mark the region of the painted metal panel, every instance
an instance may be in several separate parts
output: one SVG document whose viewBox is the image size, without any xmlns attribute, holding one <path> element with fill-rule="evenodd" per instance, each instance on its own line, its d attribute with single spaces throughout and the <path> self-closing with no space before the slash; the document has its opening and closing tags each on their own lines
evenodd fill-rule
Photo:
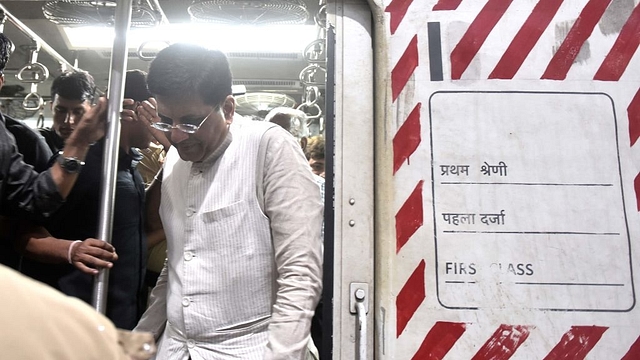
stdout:
<svg viewBox="0 0 640 360">
<path fill-rule="evenodd" d="M 640 311 L 636 305 L 639 255 L 640 165 L 636 143 L 640 133 L 640 7 L 634 0 L 426 0 L 371 1 L 374 17 L 383 19 L 376 32 L 376 141 L 376 359 L 640 359 Z"/>
<path fill-rule="evenodd" d="M 373 103 L 374 90 L 372 73 L 373 63 L 373 54 L 371 28 L 371 15 L 365 0 L 357 1 L 329 2 L 327 9 L 329 23 L 335 27 L 335 161 L 334 165 L 335 177 L 335 224 L 333 282 L 333 359 L 358 359 L 356 321 L 356 315 L 351 313 L 350 298 L 350 288 L 352 283 L 368 284 L 369 295 L 365 300 L 366 308 L 373 308 L 373 291 L 375 287 L 373 273 L 374 245 L 373 224 L 374 200 Z M 367 359 L 373 359 L 373 353 L 368 348 L 373 342 L 374 311 L 369 311 L 366 317 Z"/>
</svg>

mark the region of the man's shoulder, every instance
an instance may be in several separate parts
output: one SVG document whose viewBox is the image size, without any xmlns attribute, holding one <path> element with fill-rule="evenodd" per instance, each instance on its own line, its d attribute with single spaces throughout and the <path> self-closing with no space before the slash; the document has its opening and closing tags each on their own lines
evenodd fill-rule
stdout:
<svg viewBox="0 0 640 360">
<path fill-rule="evenodd" d="M 38 128 L 37 131 L 41 137 L 43 137 L 45 141 L 52 151 L 52 152 L 56 152 L 61 149 L 64 142 L 56 133 L 54 129 L 50 128 Z"/>
<path fill-rule="evenodd" d="M 237 128 L 243 131 L 261 131 L 263 132 L 278 125 L 270 122 L 261 121 L 257 120 L 253 120 L 244 116 L 236 115 L 233 121 Z"/>
<path fill-rule="evenodd" d="M 51 128 L 38 128 L 37 130 L 41 135 L 47 137 L 45 136 L 50 136 L 53 134 L 55 134 L 55 131 Z"/>
<path fill-rule="evenodd" d="M 254 120 L 244 117 L 235 117 L 232 126 L 232 135 L 234 139 L 239 138 L 244 138 L 246 142 L 249 138 L 251 142 L 258 142 L 267 146 L 275 140 L 282 138 L 283 134 L 289 134 L 285 131 L 282 132 L 277 129 L 283 129 L 276 124 L 268 122 Z"/>
<path fill-rule="evenodd" d="M 27 136 L 33 138 L 40 138 L 37 132 L 22 121 L 13 118 L 3 114 L 3 115 L 7 129 L 11 132 L 16 136 L 16 134 Z"/>
</svg>

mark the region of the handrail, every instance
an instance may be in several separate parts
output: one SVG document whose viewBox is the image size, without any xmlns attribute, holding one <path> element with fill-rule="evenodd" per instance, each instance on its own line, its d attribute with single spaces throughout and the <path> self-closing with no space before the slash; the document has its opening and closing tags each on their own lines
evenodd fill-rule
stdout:
<svg viewBox="0 0 640 360">
<path fill-rule="evenodd" d="M 20 69 L 16 75 L 16 78 L 20 81 L 24 83 L 41 83 L 47 80 L 49 76 L 49 71 L 47 67 L 40 63 L 36 61 L 25 65 Z M 25 77 L 24 74 L 26 72 L 31 72 L 31 77 Z"/>
<path fill-rule="evenodd" d="M 42 49 L 48 53 L 53 57 L 59 62 L 70 69 L 79 70 L 76 66 L 74 66 L 70 63 L 63 57 L 54 49 L 32 30 L 13 15 L 0 3 L 0 10 L 4 11 L 6 18 L 15 26 L 26 35 L 35 41 L 40 45 Z"/>
<path fill-rule="evenodd" d="M 23 109 L 27 110 L 28 111 L 35 111 L 40 109 L 44 104 L 44 100 L 41 95 L 36 92 L 38 91 L 32 91 L 23 98 L 22 105 Z M 29 104 L 33 103 L 34 105 L 32 106 Z"/>
<path fill-rule="evenodd" d="M 115 12 L 115 22 L 114 26 L 115 36 L 112 50 L 108 94 L 108 106 L 107 111 L 108 121 L 108 130 L 106 135 L 102 173 L 102 182 L 100 202 L 100 217 L 97 238 L 111 244 L 117 169 L 117 165 L 120 134 L 120 115 L 124 93 L 124 88 L 128 57 L 127 34 L 131 22 L 132 6 L 132 0 L 119 0 Z M 109 270 L 102 268 L 94 279 L 92 303 L 96 310 L 104 314 L 106 310 L 108 288 Z"/>
<path fill-rule="evenodd" d="M 156 9 L 160 14 L 161 15 L 161 19 L 160 23 L 163 24 L 169 24 L 168 18 L 166 16 L 160 5 L 158 0 L 151 0 Z"/>
</svg>

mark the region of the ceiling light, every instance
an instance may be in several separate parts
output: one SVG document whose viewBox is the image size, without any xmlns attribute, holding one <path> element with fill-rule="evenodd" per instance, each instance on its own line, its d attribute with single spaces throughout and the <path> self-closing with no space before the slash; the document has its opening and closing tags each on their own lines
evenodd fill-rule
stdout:
<svg viewBox="0 0 640 360">
<path fill-rule="evenodd" d="M 318 28 L 314 25 L 278 25 L 260 26 L 208 24 L 184 24 L 165 25 L 153 28 L 138 28 L 130 29 L 128 33 L 128 47 L 135 50 L 143 43 L 154 44 L 183 42 L 194 43 L 209 48 L 214 48 L 226 52 L 254 51 L 258 52 L 302 52 L 311 41 L 316 39 Z M 107 49 L 113 47 L 114 29 L 110 27 L 82 26 L 84 27 L 61 27 L 64 36 L 68 46 L 71 50 L 96 49 Z"/>
</svg>

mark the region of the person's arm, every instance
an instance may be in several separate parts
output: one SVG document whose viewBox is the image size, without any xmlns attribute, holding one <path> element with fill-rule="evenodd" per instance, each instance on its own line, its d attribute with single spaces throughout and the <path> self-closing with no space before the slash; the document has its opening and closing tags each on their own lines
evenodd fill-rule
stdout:
<svg viewBox="0 0 640 360">
<path fill-rule="evenodd" d="M 53 264 L 68 263 L 72 264 L 81 271 L 90 275 L 94 275 L 98 274 L 98 268 L 111 268 L 118 257 L 113 246 L 107 242 L 91 238 L 80 241 L 79 239 L 75 241 L 55 238 L 44 228 L 26 221 L 22 221 L 19 231 L 20 235 L 14 245 L 20 253 L 29 258 L 40 262 Z"/>
<path fill-rule="evenodd" d="M 166 239 L 159 213 L 161 195 L 162 169 L 161 168 L 150 185 L 145 194 L 145 211 L 146 213 L 145 224 L 147 236 L 147 243 L 149 249 Z"/>
<path fill-rule="evenodd" d="M 90 145 L 103 137 L 105 133 L 105 119 L 104 117 L 107 106 L 106 98 L 101 98 L 98 103 L 87 112 L 86 112 L 73 132 L 65 142 L 64 150 L 62 156 L 67 157 L 74 157 L 84 162 Z M 59 163 L 55 163 L 51 169 L 51 176 L 62 198 L 66 198 L 70 192 L 78 176 L 78 173 L 70 173 L 64 170 Z"/>
<path fill-rule="evenodd" d="M 149 300 L 149 305 L 136 326 L 133 330 L 135 332 L 149 332 L 153 334 L 155 340 L 158 341 L 165 328 L 167 317 L 166 309 L 167 303 L 166 299 L 167 293 L 167 272 L 168 272 L 166 259 L 164 266 L 158 278 L 156 285 L 151 292 Z"/>
<path fill-rule="evenodd" d="M 157 101 L 153 97 L 139 103 L 138 103 L 131 99 L 125 99 L 123 103 L 126 106 L 136 106 L 132 109 L 124 109 L 121 114 L 121 119 L 125 121 L 142 121 L 147 125 L 147 129 L 153 136 L 163 147 L 164 151 L 167 152 L 171 145 L 165 132 L 156 129 L 151 126 L 154 122 L 159 122 L 160 120 L 157 111 Z"/>
<path fill-rule="evenodd" d="M 275 254 L 275 261 L 278 273 L 276 298 L 269 327 L 269 335 L 265 359 L 304 359 L 307 349 L 311 320 L 322 290 L 322 247 L 321 230 L 323 219 L 323 207 L 320 197 L 320 189 L 314 181 L 306 159 L 294 138 L 280 128 L 272 128 L 265 135 L 260 146 L 268 146 L 264 162 L 263 186 L 264 190 L 264 211 L 270 220 Z"/>
<path fill-rule="evenodd" d="M 164 266 L 158 278 L 157 282 L 150 295 L 149 306 L 133 331 L 151 332 L 157 341 L 164 330 L 167 318 L 166 309 L 167 281 L 167 263 L 166 260 Z M 155 232 L 161 232 L 164 239 L 164 233 L 159 214 L 159 210 L 161 195 L 162 169 L 152 183 L 146 193 L 145 202 L 146 200 L 146 226 L 147 234 L 151 234 Z"/>
<path fill-rule="evenodd" d="M 35 218 L 47 217 L 59 207 L 69 194 L 79 174 L 66 172 L 57 162 L 48 170 L 39 174 L 35 172 L 31 166 L 25 164 L 15 145 L 15 141 L 5 128 L 0 130 L 3 144 L 0 159 L 2 166 L 0 170 L 0 213 L 14 215 L 18 212 L 23 212 Z M 76 157 L 83 162 L 90 144 L 96 141 L 104 135 L 106 100 L 102 98 L 99 103 L 87 112 L 67 141 L 63 156 L 68 157 Z"/>
</svg>

